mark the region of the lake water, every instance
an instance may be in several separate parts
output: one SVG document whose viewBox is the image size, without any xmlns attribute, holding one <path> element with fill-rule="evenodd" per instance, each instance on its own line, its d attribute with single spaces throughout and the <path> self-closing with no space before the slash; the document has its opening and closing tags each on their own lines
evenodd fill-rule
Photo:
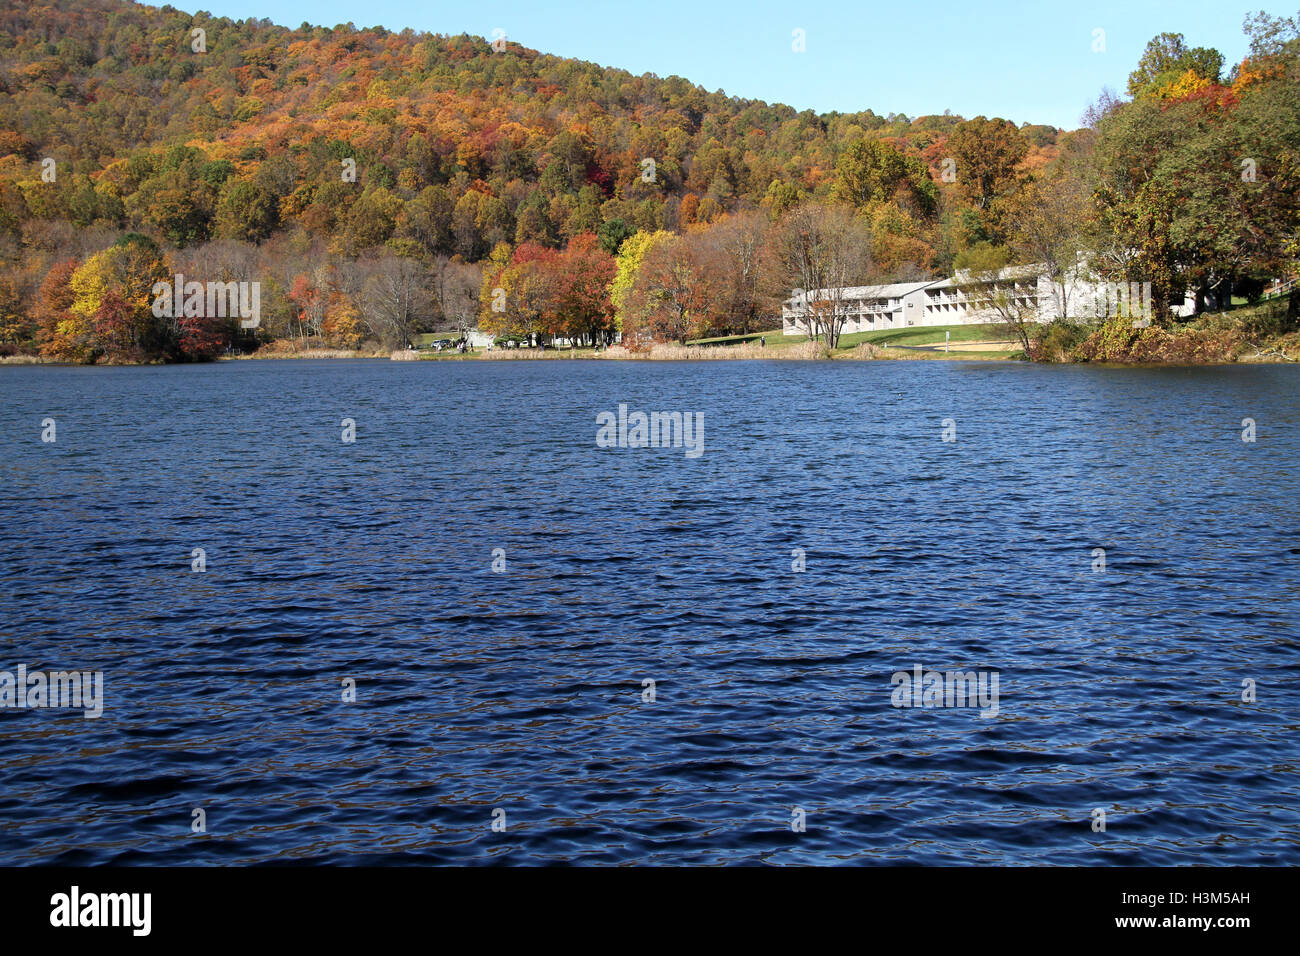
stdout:
<svg viewBox="0 0 1300 956">
<path fill-rule="evenodd" d="M 1293 864 L 1300 862 L 1299 367 L 1114 369 L 964 362 L 248 362 L 161 368 L 0 367 L 0 669 L 103 671 L 103 717 L 68 709 L 0 709 L 0 863 L 704 863 Z M 701 413 L 704 449 L 596 447 L 596 416 L 632 410 Z M 894 707 L 895 675 L 917 667 L 997 675 L 997 714 L 974 707 Z M 42 442 L 43 419 L 55 419 L 55 442 Z"/>
</svg>

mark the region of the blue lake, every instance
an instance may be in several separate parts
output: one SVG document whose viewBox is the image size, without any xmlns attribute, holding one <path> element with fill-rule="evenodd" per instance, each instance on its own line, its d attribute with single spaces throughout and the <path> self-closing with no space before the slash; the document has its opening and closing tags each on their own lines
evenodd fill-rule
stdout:
<svg viewBox="0 0 1300 956">
<path fill-rule="evenodd" d="M 250 361 L 185 368 L 0 367 L 0 669 L 102 671 L 103 716 L 56 708 L 0 708 L 0 864 L 364 863 L 1293 864 L 1300 862 L 1300 520 L 1300 367 L 1118 369 L 967 362 L 516 362 Z M 597 415 L 627 409 L 700 414 L 704 449 L 597 447 Z M 894 707 L 894 675 L 917 667 L 998 675 L 998 707 Z"/>
</svg>

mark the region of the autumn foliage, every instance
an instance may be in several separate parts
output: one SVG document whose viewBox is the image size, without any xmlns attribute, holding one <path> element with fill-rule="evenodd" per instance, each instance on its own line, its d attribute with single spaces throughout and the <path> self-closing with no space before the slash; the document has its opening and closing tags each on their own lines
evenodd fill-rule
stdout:
<svg viewBox="0 0 1300 956">
<path fill-rule="evenodd" d="M 37 0 L 0 9 L 0 350 L 23 348 L 74 361 L 185 360 L 282 340 L 294 348 L 407 347 L 420 332 L 481 330 L 534 343 L 670 340 L 768 329 L 800 279 L 776 253 L 781 229 L 809 203 L 846 212 L 863 250 L 845 281 L 886 283 L 951 274 L 963 257 L 992 246 L 1021 261 L 1061 260 L 1089 247 L 1100 269 L 1154 282 L 1161 296 L 1263 282 L 1295 265 L 1295 24 L 1265 17 L 1250 27 L 1251 58 L 1225 78 L 1220 54 L 1165 33 L 1152 40 L 1130 79 L 1131 100 L 1100 105 L 1088 128 L 1072 132 L 991 117 L 879 115 L 869 109 L 824 114 L 709 92 L 678 77 L 643 76 L 470 36 L 243 21 L 113 0 Z M 205 281 L 259 281 L 263 323 L 248 335 L 214 315 L 158 320 L 148 310 L 148 281 L 179 273 Z M 1243 156 L 1260 166 L 1258 179 L 1241 179 Z M 1070 236 L 1038 228 L 1048 220 L 1070 224 Z M 196 28 L 206 32 L 205 50 L 190 46 Z"/>
</svg>

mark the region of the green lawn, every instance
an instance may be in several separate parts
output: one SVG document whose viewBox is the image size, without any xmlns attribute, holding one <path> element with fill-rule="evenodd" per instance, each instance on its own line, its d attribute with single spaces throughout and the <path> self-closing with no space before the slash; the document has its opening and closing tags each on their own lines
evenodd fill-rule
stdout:
<svg viewBox="0 0 1300 956">
<path fill-rule="evenodd" d="M 941 360 L 945 359 L 968 360 L 1003 360 L 1024 358 L 1023 350 L 1001 351 L 970 350 L 945 352 L 941 351 L 928 351 L 905 349 L 890 349 L 886 346 L 885 357 L 901 359 L 928 359 Z"/>
<path fill-rule="evenodd" d="M 1007 338 L 1006 330 L 1000 324 L 963 324 L 943 326 L 915 326 L 844 334 L 840 338 L 840 348 L 850 348 L 864 342 L 886 347 L 891 346 L 914 346 L 944 344 L 945 332 L 950 333 L 949 341 L 954 343 L 987 340 L 1003 340 Z M 787 336 L 773 333 L 767 335 L 768 346 L 792 345 L 808 341 L 806 335 Z"/>
<path fill-rule="evenodd" d="M 863 342 L 884 346 L 914 346 L 940 344 L 944 343 L 944 333 L 949 331 L 951 343 L 986 340 L 999 340 L 1007 338 L 1005 329 L 996 324 L 978 324 L 896 328 L 844 334 L 840 340 L 840 348 L 851 348 Z M 784 335 L 778 330 L 748 334 L 688 340 L 687 346 L 730 346 L 765 339 L 768 347 L 781 347 L 807 342 L 807 335 Z M 413 344 L 420 349 L 430 348 L 436 340 L 456 340 L 456 333 L 441 332 L 412 335 Z M 590 351 L 588 348 L 573 351 Z"/>
<path fill-rule="evenodd" d="M 747 342 L 757 342 L 761 337 L 765 337 L 769 340 L 782 339 L 782 334 L 778 329 L 773 331 L 761 332 L 749 334 L 689 340 L 684 344 L 689 346 L 704 345 L 728 345 L 741 344 Z"/>
<path fill-rule="evenodd" d="M 436 332 L 434 333 L 419 333 L 411 335 L 412 344 L 418 349 L 429 348 L 437 341 L 441 340 L 446 341 L 458 341 L 459 337 L 458 333 L 452 332 Z"/>
<path fill-rule="evenodd" d="M 905 345 L 912 346 L 942 344 L 948 332 L 950 342 L 964 342 L 1007 339 L 1006 329 L 999 324 L 964 324 L 948 326 L 910 327 L 857 333 L 863 337 L 859 340 L 879 345 Z"/>
<path fill-rule="evenodd" d="M 881 347 L 943 345 L 946 332 L 950 334 L 949 342 L 955 343 L 1008 339 L 1006 328 L 996 324 L 959 325 L 894 328 L 845 334 L 840 339 L 839 352 L 846 352 L 864 341 Z M 740 335 L 691 340 L 686 345 L 723 347 L 756 342 L 763 337 L 768 348 L 779 349 L 807 342 L 806 335 L 784 335 L 779 330 Z M 427 349 L 435 339 L 447 337 L 451 333 L 427 333 L 412 337 L 418 348 Z M 973 358 L 1006 358 L 1011 353 L 996 351 L 949 353 L 950 355 Z M 464 354 L 453 351 L 441 353 L 423 351 L 421 357 L 445 359 L 472 357 L 481 349 Z M 565 355 L 586 357 L 594 351 L 588 348 L 568 350 L 554 350 L 555 356 Z"/>
</svg>

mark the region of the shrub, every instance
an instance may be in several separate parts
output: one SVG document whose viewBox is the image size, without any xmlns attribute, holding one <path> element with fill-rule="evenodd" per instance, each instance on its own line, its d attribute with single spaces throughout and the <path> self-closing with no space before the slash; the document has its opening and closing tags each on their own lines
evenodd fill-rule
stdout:
<svg viewBox="0 0 1300 956">
<path fill-rule="evenodd" d="M 1234 361 L 1245 340 L 1240 324 L 1209 328 L 1188 327 L 1168 328 L 1153 325 L 1145 328 L 1134 328 L 1130 318 L 1116 318 L 1107 322 L 1091 333 L 1075 352 L 1076 360 L 1127 364 L 1150 363 L 1180 364 L 1226 362 Z"/>
<path fill-rule="evenodd" d="M 1058 319 L 1042 327 L 1031 339 L 1027 357 L 1038 362 L 1065 363 L 1074 360 L 1075 351 L 1088 337 L 1091 328 L 1087 325 L 1067 320 Z"/>
</svg>

